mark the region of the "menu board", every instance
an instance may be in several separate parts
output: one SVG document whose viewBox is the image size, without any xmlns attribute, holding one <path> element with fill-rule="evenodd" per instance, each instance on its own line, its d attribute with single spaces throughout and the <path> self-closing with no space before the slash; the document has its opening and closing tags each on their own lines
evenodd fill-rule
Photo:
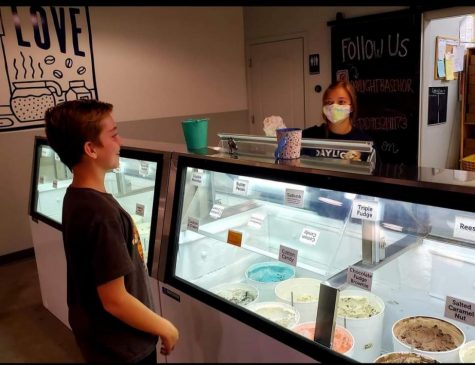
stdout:
<svg viewBox="0 0 475 365">
<path fill-rule="evenodd" d="M 348 19 L 342 19 L 329 23 L 331 27 L 332 62 L 332 80 L 346 79 L 356 88 L 358 100 L 358 113 L 354 124 L 372 137 L 382 162 L 403 165 L 418 165 L 419 103 L 420 71 L 421 23 L 420 13 L 409 10 L 399 11 Z"/>
</svg>

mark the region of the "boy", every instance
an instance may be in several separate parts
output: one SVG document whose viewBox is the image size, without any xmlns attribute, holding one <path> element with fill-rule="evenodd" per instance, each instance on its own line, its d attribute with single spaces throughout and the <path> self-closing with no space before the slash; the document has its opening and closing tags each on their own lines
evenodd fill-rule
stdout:
<svg viewBox="0 0 475 365">
<path fill-rule="evenodd" d="M 161 353 L 167 355 L 172 351 L 178 339 L 178 331 L 173 324 L 154 312 L 152 298 L 147 269 L 143 259 L 140 239 L 131 217 L 105 189 L 104 182 L 106 172 L 118 167 L 121 142 L 112 113 L 113 105 L 95 100 L 76 100 L 62 103 L 45 112 L 46 134 L 50 145 L 73 173 L 73 180 L 64 197 L 62 216 L 62 231 L 67 264 L 67 299 L 69 310 L 69 322 L 83 356 L 89 362 L 117 362 L 156 363 L 156 346 L 159 336 L 162 342 Z"/>
</svg>

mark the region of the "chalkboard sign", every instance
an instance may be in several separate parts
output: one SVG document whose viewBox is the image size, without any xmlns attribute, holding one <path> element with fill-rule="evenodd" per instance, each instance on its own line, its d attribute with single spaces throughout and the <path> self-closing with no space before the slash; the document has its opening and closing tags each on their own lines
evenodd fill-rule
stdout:
<svg viewBox="0 0 475 365">
<path fill-rule="evenodd" d="M 411 165 L 418 165 L 419 103 L 421 22 L 420 13 L 405 10 L 349 19 L 343 19 L 328 23 L 331 27 L 332 63 L 332 80 L 347 78 L 356 89 L 358 98 L 358 114 L 354 124 L 373 138 L 381 160 L 385 163 Z"/>
</svg>

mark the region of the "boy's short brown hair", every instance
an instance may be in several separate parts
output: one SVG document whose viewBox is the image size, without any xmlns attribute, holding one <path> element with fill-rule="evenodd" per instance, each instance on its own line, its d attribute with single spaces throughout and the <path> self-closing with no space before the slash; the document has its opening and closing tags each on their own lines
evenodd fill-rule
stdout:
<svg viewBox="0 0 475 365">
<path fill-rule="evenodd" d="M 99 137 L 102 128 L 100 122 L 112 112 L 113 105 L 108 103 L 92 99 L 67 101 L 50 108 L 45 113 L 45 130 L 49 145 L 53 148 L 60 158 L 63 163 L 67 165 L 70 170 L 79 162 L 84 152 L 84 144 L 89 141 L 100 144 Z"/>
</svg>

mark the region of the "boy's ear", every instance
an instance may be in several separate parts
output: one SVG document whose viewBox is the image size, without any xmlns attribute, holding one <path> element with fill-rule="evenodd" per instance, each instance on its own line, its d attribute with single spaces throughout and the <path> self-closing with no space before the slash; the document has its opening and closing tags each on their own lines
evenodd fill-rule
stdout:
<svg viewBox="0 0 475 365">
<path fill-rule="evenodd" d="M 95 145 L 91 142 L 89 141 L 84 144 L 84 150 L 85 154 L 91 158 L 95 159 L 97 156 L 94 146 Z"/>
</svg>

